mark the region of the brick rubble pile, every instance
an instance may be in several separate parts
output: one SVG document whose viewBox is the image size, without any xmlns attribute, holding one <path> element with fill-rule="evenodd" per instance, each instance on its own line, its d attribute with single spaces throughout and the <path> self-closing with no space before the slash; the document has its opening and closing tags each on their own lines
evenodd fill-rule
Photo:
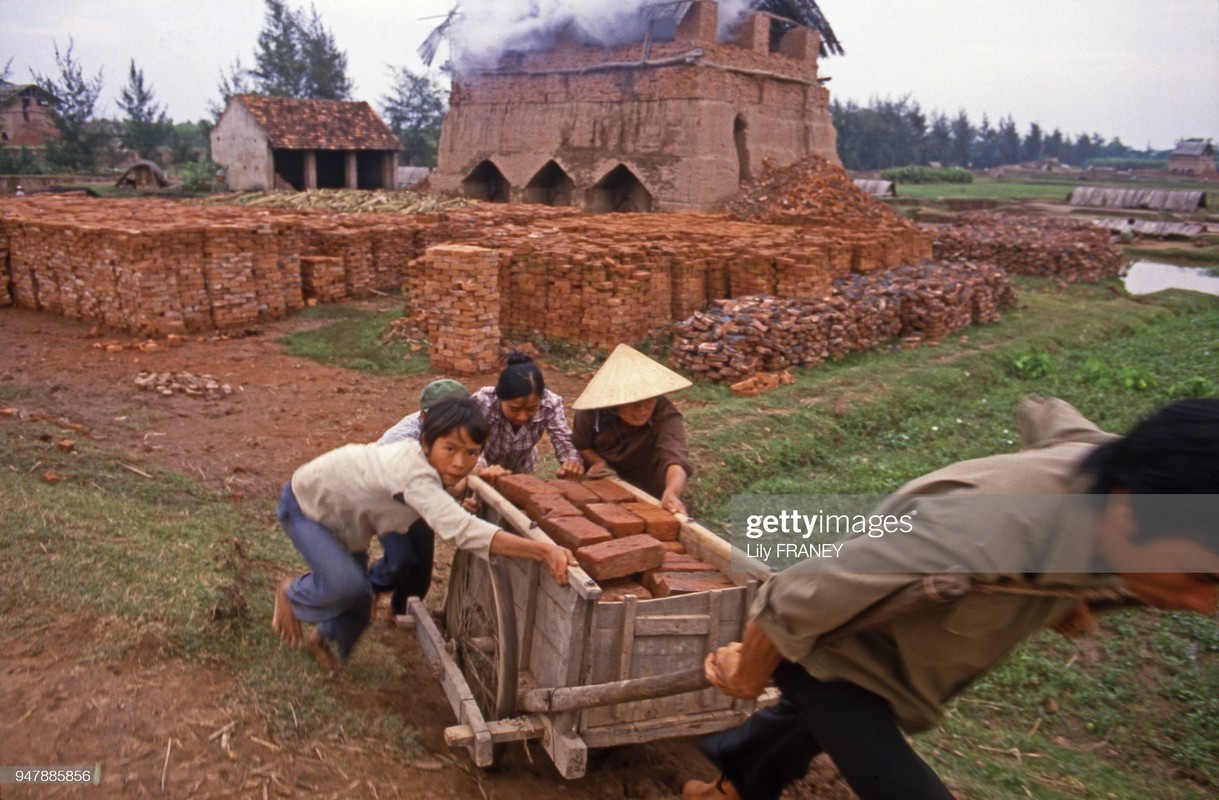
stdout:
<svg viewBox="0 0 1219 800">
<path fill-rule="evenodd" d="M 492 486 L 510 502 L 522 509 L 555 543 L 572 551 L 582 568 L 602 587 L 602 602 L 621 601 L 628 593 L 642 599 L 733 587 L 734 583 L 713 565 L 686 554 L 679 538 L 681 521 L 657 505 L 639 502 L 618 484 L 605 480 L 570 481 L 560 479 L 545 481 L 528 474 L 504 474 L 491 479 Z"/>
<path fill-rule="evenodd" d="M 963 259 L 990 262 L 1012 274 L 1050 277 L 1067 282 L 1096 282 L 1118 274 L 1120 267 L 1120 249 L 1111 244 L 1109 232 L 1086 221 L 1020 217 L 974 212 L 963 216 L 952 224 L 925 227 L 933 232 L 934 259 L 941 260 Z"/>
<path fill-rule="evenodd" d="M 760 372 L 774 373 L 792 367 L 814 365 L 893 340 L 910 347 L 924 341 L 936 341 L 971 324 L 998 321 L 1001 309 L 1014 305 L 1015 295 L 1006 272 L 988 264 L 926 262 L 881 273 L 847 276 L 835 281 L 832 293 L 822 299 L 812 300 L 758 296 L 717 301 L 676 326 L 669 361 L 674 367 L 710 380 L 738 382 Z"/>
<path fill-rule="evenodd" d="M 210 375 L 204 374 L 198 375 L 183 371 L 177 373 L 141 371 L 134 380 L 135 385 L 144 391 L 153 391 L 163 396 L 171 396 L 179 394 L 213 400 L 230 396 L 233 391 L 231 386 Z"/>
</svg>

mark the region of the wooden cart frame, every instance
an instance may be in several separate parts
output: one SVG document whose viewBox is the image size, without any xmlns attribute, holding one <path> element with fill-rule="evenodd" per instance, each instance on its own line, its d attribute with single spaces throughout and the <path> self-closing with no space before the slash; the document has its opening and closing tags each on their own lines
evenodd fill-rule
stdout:
<svg viewBox="0 0 1219 800">
<path fill-rule="evenodd" d="M 750 605 L 766 569 L 702 526 L 685 520 L 679 537 L 687 552 L 713 564 L 739 584 L 732 588 L 647 600 L 629 596 L 618 602 L 599 602 L 602 590 L 580 567 L 569 568 L 568 586 L 560 586 L 537 562 L 502 558 L 486 561 L 462 549 L 456 553 L 444 610 L 447 639 L 417 597 L 408 600 L 408 612 L 427 659 L 439 670 L 442 687 L 458 722 L 444 731 L 448 745 L 467 747 L 476 766 L 491 767 L 504 743 L 539 739 L 562 776 L 571 779 L 585 775 L 588 749 L 708 733 L 737 725 L 759 705 L 774 700 L 773 689 L 756 702 L 729 698 L 707 684 L 702 672 L 705 656 L 715 648 L 740 639 Z M 486 483 L 471 475 L 474 490 L 503 528 L 535 540 L 551 541 L 533 522 Z M 658 501 L 622 481 L 618 483 L 640 499 L 654 504 Z"/>
</svg>

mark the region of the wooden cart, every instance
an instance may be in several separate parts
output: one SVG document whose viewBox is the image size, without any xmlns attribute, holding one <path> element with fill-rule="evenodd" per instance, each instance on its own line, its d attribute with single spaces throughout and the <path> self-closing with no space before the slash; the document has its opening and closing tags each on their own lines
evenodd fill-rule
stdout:
<svg viewBox="0 0 1219 800">
<path fill-rule="evenodd" d="M 561 587 L 539 563 L 502 557 L 489 562 L 460 549 L 455 555 L 443 615 L 447 639 L 416 597 L 407 602 L 417 635 L 430 662 L 440 670 L 443 689 L 459 723 L 444 731 L 449 745 L 467 747 L 476 765 L 489 768 L 506 742 L 539 739 L 560 773 L 570 779 L 585 775 L 588 749 L 714 732 L 736 725 L 774 694 L 752 701 L 735 700 L 710 687 L 703 676 L 703 658 L 715 648 L 740 639 L 751 601 L 766 570 L 696 523 L 684 522 L 680 538 L 687 552 L 715 565 L 738 585 L 732 588 L 655 599 L 600 602 L 601 589 L 580 567 L 569 568 L 569 585 Z M 489 485 L 471 475 L 473 488 L 502 527 L 533 539 L 549 541 L 544 533 Z M 618 482 L 642 500 L 656 504 L 655 499 L 626 484 Z"/>
</svg>

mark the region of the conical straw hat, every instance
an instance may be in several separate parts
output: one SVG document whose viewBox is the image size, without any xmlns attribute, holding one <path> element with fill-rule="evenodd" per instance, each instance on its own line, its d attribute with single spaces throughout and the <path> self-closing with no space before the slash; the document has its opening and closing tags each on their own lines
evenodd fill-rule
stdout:
<svg viewBox="0 0 1219 800">
<path fill-rule="evenodd" d="M 692 385 L 686 378 L 625 344 L 619 344 L 594 376 L 571 408 L 578 410 L 606 408 L 639 401 L 686 388 Z"/>
</svg>

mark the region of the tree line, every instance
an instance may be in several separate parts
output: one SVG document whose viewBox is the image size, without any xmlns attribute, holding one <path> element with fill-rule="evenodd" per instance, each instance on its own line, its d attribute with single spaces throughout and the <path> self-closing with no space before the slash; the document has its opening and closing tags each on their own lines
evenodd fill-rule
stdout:
<svg viewBox="0 0 1219 800">
<path fill-rule="evenodd" d="M 53 119 L 59 135 L 47 145 L 44 165 L 27 152 L 0 154 L 0 173 L 40 172 L 47 168 L 92 171 L 117 143 L 125 150 L 143 159 L 182 164 L 206 160 L 209 134 L 231 95 L 246 93 L 310 99 L 352 100 L 353 84 L 347 74 L 347 57 L 314 7 L 308 12 L 290 7 L 285 0 L 265 0 L 265 21 L 256 43 L 252 68 L 244 68 L 238 58 L 218 82 L 218 100 L 209 104 L 210 120 L 176 123 L 169 119 L 145 76 L 132 59 L 117 103 L 123 115 L 119 120 L 99 119 L 96 106 L 105 84 L 102 69 L 90 76 L 76 57 L 71 38 L 63 51 L 54 43 L 57 74 L 43 75 L 30 71 L 34 83 L 57 100 Z M 401 164 L 434 166 L 440 128 L 447 102 L 443 89 L 434 77 L 399 66 L 387 66 L 394 80 L 388 93 L 379 100 L 383 118 L 402 143 Z M 0 72 L 0 80 L 10 80 L 12 60 Z"/>
<path fill-rule="evenodd" d="M 994 125 L 985 114 L 976 125 L 962 109 L 953 118 L 939 111 L 925 112 L 918 102 L 907 96 L 900 99 L 873 99 L 864 107 L 853 101 L 833 101 L 829 108 L 836 130 L 839 157 L 847 169 L 868 171 L 911 165 L 939 164 L 945 167 L 983 168 L 1053 158 L 1065 164 L 1081 168 L 1100 160 L 1153 161 L 1167 159 L 1167 152 L 1138 151 L 1122 143 L 1119 138 L 1105 139 L 1098 133 L 1079 133 L 1073 137 L 1056 128 L 1049 132 L 1034 121 L 1022 134 L 1009 113 Z"/>
</svg>

